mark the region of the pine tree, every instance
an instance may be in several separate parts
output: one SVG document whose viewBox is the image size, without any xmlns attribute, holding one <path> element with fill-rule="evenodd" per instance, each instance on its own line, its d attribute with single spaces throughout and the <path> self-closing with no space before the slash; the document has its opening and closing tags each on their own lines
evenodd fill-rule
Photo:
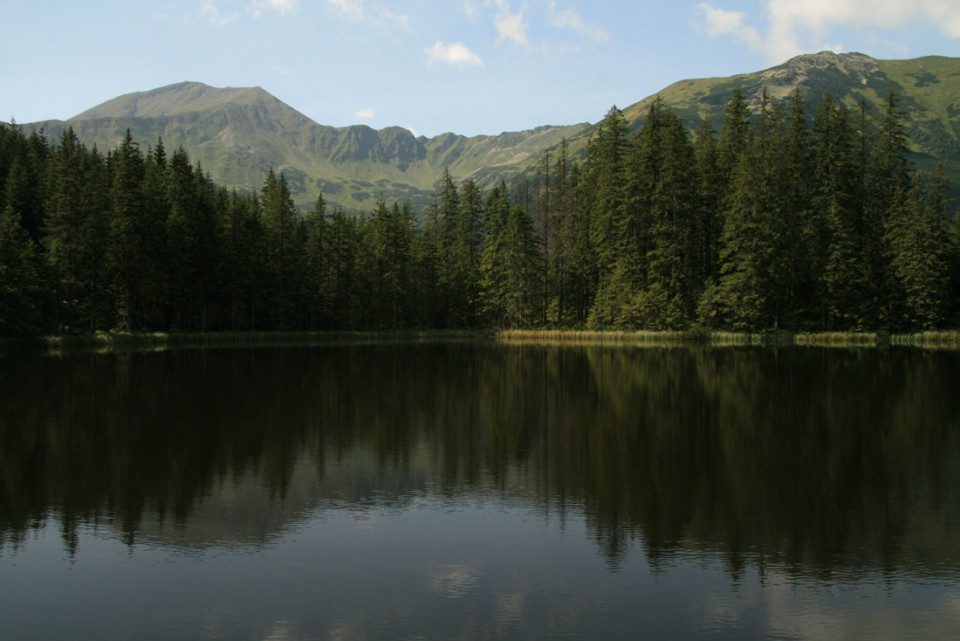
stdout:
<svg viewBox="0 0 960 641">
<path fill-rule="evenodd" d="M 361 325 L 361 318 L 358 283 L 358 257 L 360 232 L 357 219 L 347 216 L 341 208 L 336 208 L 330 220 L 328 259 L 330 263 L 333 327 L 340 329 L 358 329 Z"/>
<path fill-rule="evenodd" d="M 314 207 L 305 217 L 306 233 L 305 256 L 305 303 L 307 307 L 307 317 L 306 324 L 309 329 L 319 329 L 328 330 L 332 328 L 332 294 L 331 285 L 332 279 L 329 256 L 330 234 L 326 211 L 327 206 L 323 195 L 319 194 Z"/>
<path fill-rule="evenodd" d="M 828 93 L 818 106 L 814 119 L 814 147 L 815 183 L 814 207 L 820 219 L 813 221 L 814 234 L 821 239 L 816 245 L 819 249 L 813 261 L 822 277 L 823 327 L 828 330 L 844 330 L 865 327 L 862 311 L 866 287 L 862 243 L 863 235 L 862 188 L 854 138 L 847 109 L 835 103 Z"/>
<path fill-rule="evenodd" d="M 727 193 L 720 253 L 720 277 L 715 290 L 710 292 L 710 300 L 720 308 L 713 310 L 702 305 L 700 309 L 718 312 L 722 323 L 736 330 L 757 330 L 777 325 L 776 292 L 779 285 L 775 280 L 778 242 L 782 204 L 778 197 L 781 176 L 777 172 L 776 155 L 780 153 L 777 133 L 782 120 L 779 110 L 771 107 L 764 91 L 757 119 L 750 126 L 748 144 L 741 154 Z"/>
<path fill-rule="evenodd" d="M 410 284 L 412 232 L 413 226 L 412 213 L 407 203 L 402 210 L 396 203 L 389 209 L 381 199 L 377 204 L 371 221 L 370 246 L 373 261 L 372 324 L 379 329 L 399 329 L 409 326 L 410 318 L 409 302 L 412 289 Z"/>
<path fill-rule="evenodd" d="M 267 289 L 267 250 L 261 208 L 255 195 L 243 195 L 233 192 L 226 199 L 225 206 L 219 210 L 220 218 L 218 224 L 220 249 L 218 253 L 217 278 L 219 285 L 219 299 L 224 310 L 225 327 L 234 330 L 254 331 L 267 328 L 267 312 L 265 300 Z"/>
<path fill-rule="evenodd" d="M 895 329 L 934 329 L 943 325 L 947 308 L 949 267 L 948 262 L 948 243 L 944 205 L 946 190 L 946 183 L 941 167 L 929 192 L 925 191 L 920 174 L 916 174 L 909 189 L 905 192 L 902 188 L 896 191 L 886 221 L 885 241 L 890 251 L 892 289 L 894 296 L 891 323 Z"/>
<path fill-rule="evenodd" d="M 142 205 L 142 185 L 144 177 L 144 158 L 128 129 L 122 144 L 108 158 L 108 166 L 112 179 L 110 189 L 111 205 L 109 237 L 107 251 L 111 286 L 118 329 L 134 331 L 145 329 L 149 322 L 143 311 L 146 304 L 144 287 L 149 282 L 150 266 L 144 244 L 146 238 L 144 212 Z"/>
<path fill-rule="evenodd" d="M 698 237 L 706 226 L 699 218 L 700 213 L 698 192 L 699 182 L 693 147 L 680 119 L 672 112 L 666 109 L 662 115 L 662 132 L 659 137 L 659 168 L 651 202 L 650 223 L 651 243 L 646 255 L 647 274 L 644 298 L 648 309 L 641 316 L 643 326 L 658 329 L 680 329 L 688 325 L 693 316 L 694 308 L 703 286 L 697 243 Z"/>
<path fill-rule="evenodd" d="M 721 229 L 720 198 L 724 188 L 719 165 L 719 157 L 716 134 L 709 121 L 704 119 L 698 125 L 693 143 L 699 183 L 697 190 L 699 211 L 697 215 L 698 227 L 695 240 L 696 246 L 698 279 L 703 283 L 716 280 L 719 276 L 718 269 L 719 264 L 718 253 Z"/>
<path fill-rule="evenodd" d="M 596 258 L 596 276 L 598 285 L 609 279 L 617 262 L 618 240 L 625 207 L 625 165 L 628 141 L 626 120 L 619 109 L 612 107 L 598 126 L 596 132 L 588 143 L 582 185 L 584 190 L 583 202 L 589 209 L 589 231 Z"/>
<path fill-rule="evenodd" d="M 271 327 L 278 330 L 291 329 L 298 326 L 302 305 L 304 262 L 304 243 L 297 215 L 285 177 L 281 172 L 279 177 L 270 169 L 261 193 L 269 279 Z"/>
<path fill-rule="evenodd" d="M 12 206 L 7 204 L 0 213 L 0 337 L 13 337 L 37 335 L 49 328 L 46 315 L 48 291 L 43 273 L 43 265 L 36 245 L 20 221 Z"/>
<path fill-rule="evenodd" d="M 815 327 L 819 322 L 818 275 L 813 264 L 814 246 L 818 241 L 818 229 L 813 207 L 814 182 L 813 151 L 805 102 L 801 92 L 798 88 L 790 99 L 781 135 L 776 145 L 781 151 L 776 154 L 778 179 L 782 190 L 780 219 L 777 223 L 777 245 L 775 251 L 778 258 L 775 267 L 774 280 L 778 283 L 775 293 L 776 316 L 782 320 L 784 326 L 794 329 Z"/>
<path fill-rule="evenodd" d="M 108 232 L 109 191 L 104 161 L 100 156 L 83 148 L 72 129 L 68 127 L 51 156 L 51 185 L 46 207 L 47 213 L 43 234 L 46 259 L 55 280 L 55 297 L 58 302 L 56 317 L 60 331 L 92 331 L 114 327 L 111 301 L 105 257 Z"/>
</svg>

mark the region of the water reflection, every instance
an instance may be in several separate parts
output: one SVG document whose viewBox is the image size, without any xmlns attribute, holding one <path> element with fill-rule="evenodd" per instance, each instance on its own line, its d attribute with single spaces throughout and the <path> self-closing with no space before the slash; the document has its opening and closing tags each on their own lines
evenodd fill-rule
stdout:
<svg viewBox="0 0 960 641">
<path fill-rule="evenodd" d="M 637 545 L 655 572 L 686 558 L 719 559 L 734 580 L 755 569 L 762 584 L 780 576 L 842 581 L 851 576 L 947 576 L 960 565 L 960 440 L 960 397 L 954 388 L 960 369 L 957 354 L 901 350 L 523 348 L 471 345 L 395 345 L 192 351 L 4 359 L 0 372 L 0 548 L 19 549 L 36 529 L 55 519 L 69 553 L 80 556 L 78 528 L 92 526 L 117 532 L 128 545 L 144 540 L 185 549 L 266 545 L 304 521 L 328 514 L 399 514 L 431 502 L 456 510 L 461 498 L 503 510 L 520 504 L 562 523 L 569 513 L 586 517 L 587 533 L 615 571 Z M 483 570 L 458 561 L 429 567 L 426 581 L 435 592 L 453 598 L 475 589 Z M 507 627 L 525 598 L 509 591 L 497 597 L 497 620 Z M 704 616 L 709 624 L 741 615 L 720 600 Z"/>
</svg>

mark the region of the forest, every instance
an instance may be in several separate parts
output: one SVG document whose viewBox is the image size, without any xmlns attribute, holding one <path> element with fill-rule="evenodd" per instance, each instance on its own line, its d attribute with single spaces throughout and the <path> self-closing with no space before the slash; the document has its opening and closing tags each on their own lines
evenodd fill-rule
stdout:
<svg viewBox="0 0 960 641">
<path fill-rule="evenodd" d="M 409 204 L 378 201 L 372 213 L 356 216 L 327 206 L 321 195 L 308 213 L 296 210 L 283 171 L 270 170 L 257 193 L 243 193 L 217 185 L 181 148 L 168 154 L 161 140 L 143 150 L 128 132 L 120 145 L 106 153 L 84 146 L 70 128 L 56 142 L 12 124 L 0 126 L 0 337 L 123 331 L 229 331 L 460 329 L 531 327 L 673 330 L 914 331 L 958 326 L 960 311 L 960 242 L 942 169 L 926 175 L 913 168 L 896 93 L 888 94 L 883 113 L 851 108 L 825 95 L 809 117 L 804 96 L 798 92 L 780 102 L 763 95 L 755 105 L 735 91 L 718 131 L 705 120 L 692 132 L 657 98 L 638 127 L 630 127 L 620 110 L 611 107 L 582 153 L 572 153 L 566 143 L 541 155 L 527 177 L 485 192 L 471 179 L 458 184 L 445 172 L 428 207 L 415 213 Z"/>
</svg>

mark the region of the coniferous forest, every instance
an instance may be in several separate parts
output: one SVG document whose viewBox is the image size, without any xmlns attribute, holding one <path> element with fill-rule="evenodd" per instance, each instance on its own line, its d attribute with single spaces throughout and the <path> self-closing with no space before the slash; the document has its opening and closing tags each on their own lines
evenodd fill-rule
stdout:
<svg viewBox="0 0 960 641">
<path fill-rule="evenodd" d="M 13 125 L 0 125 L 0 337 L 109 330 L 152 331 L 354 330 L 538 327 L 840 331 L 855 330 L 912 331 L 956 326 L 960 309 L 960 246 L 942 170 L 927 176 L 913 169 L 896 95 L 890 93 L 883 114 L 850 108 L 826 96 L 809 116 L 803 95 L 752 104 L 735 91 L 718 131 L 705 121 L 692 133 L 657 99 L 638 128 L 631 128 L 618 108 L 608 111 L 582 154 L 571 154 L 566 143 L 542 155 L 527 179 L 484 192 L 472 179 L 457 185 L 446 172 L 426 210 L 415 213 L 409 204 L 378 202 L 373 212 L 359 217 L 327 208 L 321 196 L 311 212 L 296 211 L 283 172 L 270 171 L 257 194 L 239 193 L 219 186 L 180 149 L 168 154 L 161 140 L 144 150 L 130 136 L 108 153 L 85 147 L 69 129 L 56 142 Z"/>
</svg>

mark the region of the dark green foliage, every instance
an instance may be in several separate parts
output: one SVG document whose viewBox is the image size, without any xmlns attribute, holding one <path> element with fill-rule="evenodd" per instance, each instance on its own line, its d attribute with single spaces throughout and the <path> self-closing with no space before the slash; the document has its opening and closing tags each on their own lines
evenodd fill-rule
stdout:
<svg viewBox="0 0 960 641">
<path fill-rule="evenodd" d="M 565 142 L 542 154 L 529 184 L 499 185 L 486 195 L 472 179 L 457 185 L 446 171 L 430 203 L 419 216 L 409 204 L 378 200 L 371 214 L 355 218 L 337 207 L 331 214 L 322 196 L 306 215 L 295 208 L 285 173 L 270 171 L 256 194 L 241 194 L 219 187 L 179 149 L 169 156 L 161 141 L 143 152 L 129 135 L 106 156 L 84 147 L 69 128 L 54 145 L 11 126 L 0 126 L 0 336 L 117 329 L 150 331 L 423 329 L 540 326 L 683 330 L 698 325 L 739 330 L 933 329 L 957 323 L 960 312 L 960 233 L 950 221 L 949 187 L 942 171 L 929 178 L 913 172 L 896 95 L 891 93 L 879 118 L 862 106 L 856 115 L 826 95 L 809 123 L 800 93 L 779 104 L 763 95 L 756 105 L 735 92 L 719 135 L 704 121 L 693 135 L 661 100 L 653 101 L 638 129 L 630 130 L 618 108 L 609 110 L 583 155 L 573 155 Z"/>
<path fill-rule="evenodd" d="M 46 287 L 42 263 L 35 243 L 21 223 L 13 207 L 8 204 L 0 212 L 0 336 L 27 336 L 48 329 L 45 314 L 49 293 Z"/>
<path fill-rule="evenodd" d="M 946 315 L 948 298 L 948 238 L 943 207 L 945 198 L 946 184 L 941 169 L 929 190 L 925 189 L 920 175 L 915 176 L 909 189 L 896 191 L 887 218 L 885 240 L 890 252 L 891 305 L 890 322 L 897 329 L 907 328 L 928 330 L 942 327 Z"/>
</svg>

